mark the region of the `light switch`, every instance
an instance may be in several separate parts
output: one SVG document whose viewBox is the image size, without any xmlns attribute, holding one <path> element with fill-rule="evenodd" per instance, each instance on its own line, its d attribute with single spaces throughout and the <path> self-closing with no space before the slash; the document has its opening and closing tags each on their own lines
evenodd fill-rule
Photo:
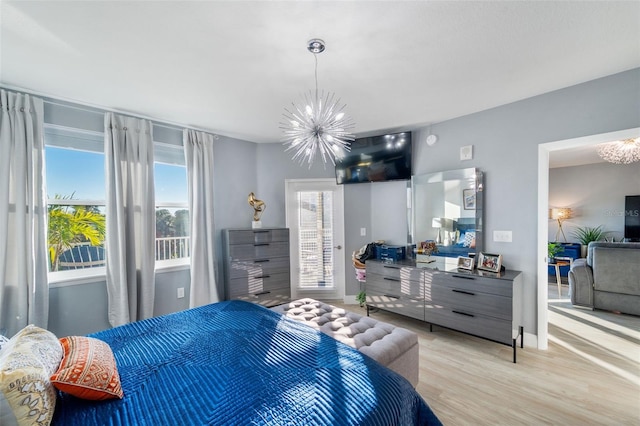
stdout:
<svg viewBox="0 0 640 426">
<path fill-rule="evenodd" d="M 512 242 L 512 231 L 493 231 L 493 241 L 496 242 Z"/>
<path fill-rule="evenodd" d="M 177 288 L 177 298 L 184 298 L 185 296 L 185 294 L 184 287 L 179 287 L 181 288 Z"/>
<path fill-rule="evenodd" d="M 360 228 L 360 235 L 362 236 L 366 236 L 366 228 Z"/>
</svg>

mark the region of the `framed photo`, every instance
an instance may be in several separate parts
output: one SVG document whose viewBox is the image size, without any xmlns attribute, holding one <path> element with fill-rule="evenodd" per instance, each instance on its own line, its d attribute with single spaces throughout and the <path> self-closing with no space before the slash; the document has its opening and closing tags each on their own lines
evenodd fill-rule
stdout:
<svg viewBox="0 0 640 426">
<path fill-rule="evenodd" d="M 470 257 L 464 257 L 460 256 L 459 258 L 458 256 L 458 263 L 457 267 L 460 269 L 469 270 L 473 270 L 474 268 L 474 259 Z"/>
<path fill-rule="evenodd" d="M 463 208 L 466 210 L 475 210 L 476 206 L 476 193 L 474 189 L 463 189 Z"/>
<path fill-rule="evenodd" d="M 481 252 L 478 256 L 478 264 L 477 268 L 483 270 L 494 272 L 499 272 L 501 268 L 502 262 L 502 255 L 486 253 Z"/>
</svg>

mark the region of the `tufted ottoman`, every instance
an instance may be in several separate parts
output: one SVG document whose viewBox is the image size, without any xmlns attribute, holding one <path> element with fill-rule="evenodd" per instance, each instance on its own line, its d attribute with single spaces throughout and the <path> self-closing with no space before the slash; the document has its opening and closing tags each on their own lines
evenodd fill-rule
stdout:
<svg viewBox="0 0 640 426">
<path fill-rule="evenodd" d="M 305 298 L 271 308 L 273 310 L 281 313 L 292 319 L 298 320 L 356 349 L 403 376 L 415 387 L 418 383 L 419 367 L 419 350 L 417 334 L 408 330 L 364 316 L 309 298 Z"/>
</svg>

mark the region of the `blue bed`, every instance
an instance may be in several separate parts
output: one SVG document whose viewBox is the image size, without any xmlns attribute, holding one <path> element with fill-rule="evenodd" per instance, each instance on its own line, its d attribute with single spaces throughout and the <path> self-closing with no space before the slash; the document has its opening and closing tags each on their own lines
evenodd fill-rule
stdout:
<svg viewBox="0 0 640 426">
<path fill-rule="evenodd" d="M 439 420 L 406 379 L 357 351 L 311 328 L 258 305 L 240 301 L 228 301 L 141 321 L 90 335 L 108 343 L 114 352 L 124 391 L 124 399 L 97 402 L 81 400 L 66 394 L 60 394 L 53 421 L 55 425 L 279 425 L 440 425 Z"/>
</svg>

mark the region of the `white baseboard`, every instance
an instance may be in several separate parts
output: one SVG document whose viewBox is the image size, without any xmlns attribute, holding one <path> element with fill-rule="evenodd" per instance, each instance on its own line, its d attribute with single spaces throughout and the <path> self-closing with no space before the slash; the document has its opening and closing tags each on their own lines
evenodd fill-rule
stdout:
<svg viewBox="0 0 640 426">
<path fill-rule="evenodd" d="M 351 305 L 351 304 L 355 305 L 359 304 L 356 299 L 356 295 L 345 295 L 343 299 L 343 303 Z"/>
<path fill-rule="evenodd" d="M 524 346 L 527 347 L 538 348 L 538 340 L 537 335 L 530 333 L 525 332 L 524 334 L 524 338 L 523 343 L 524 341 Z"/>
</svg>

